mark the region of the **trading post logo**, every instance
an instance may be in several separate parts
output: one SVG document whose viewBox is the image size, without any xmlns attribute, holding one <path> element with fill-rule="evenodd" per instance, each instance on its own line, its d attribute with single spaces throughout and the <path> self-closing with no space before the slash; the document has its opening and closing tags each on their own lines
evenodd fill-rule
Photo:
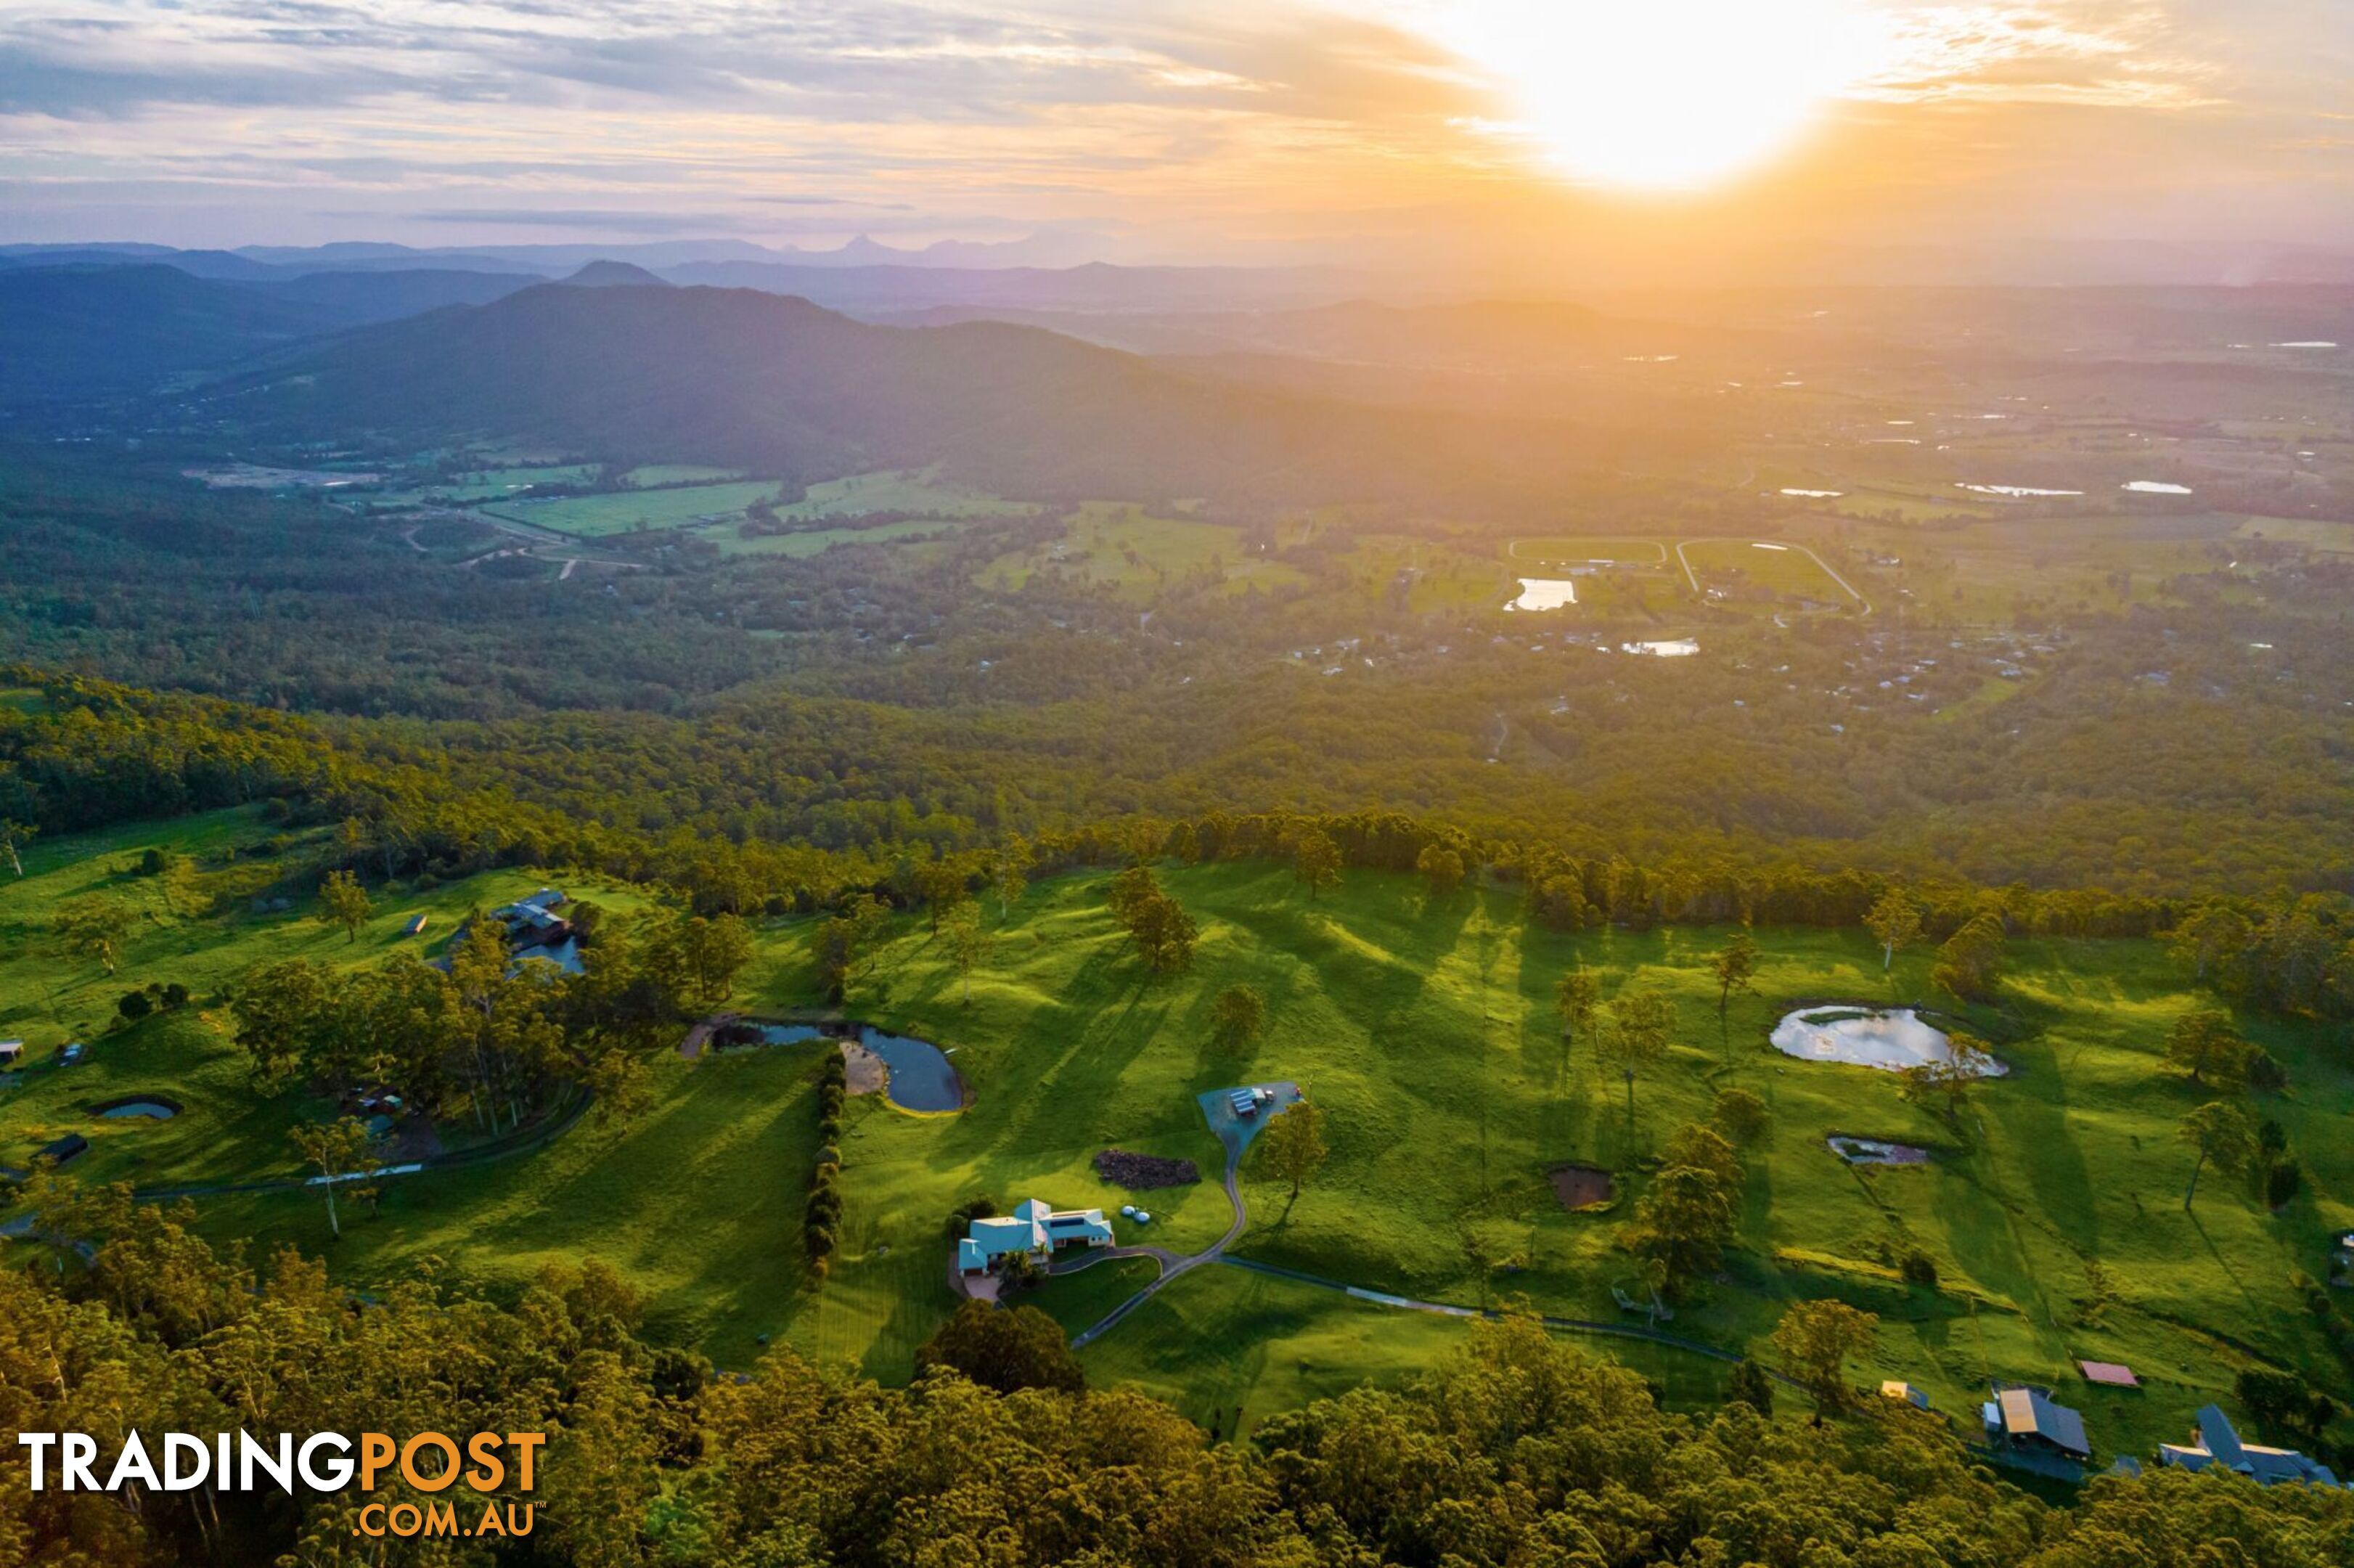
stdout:
<svg viewBox="0 0 2354 1568">
<path fill-rule="evenodd" d="M 354 1533 L 376 1537 L 526 1536 L 534 1528 L 535 1466 L 545 1432 L 476 1433 L 461 1440 L 430 1430 L 399 1439 L 383 1433 L 279 1435 L 273 1446 L 241 1430 L 209 1436 L 172 1431 L 161 1435 L 160 1459 L 136 1430 L 127 1435 L 101 1479 L 100 1442 L 86 1433 L 20 1432 L 32 1490 L 114 1492 L 134 1484 L 160 1492 L 187 1491 L 208 1486 L 221 1491 L 257 1491 L 273 1486 L 287 1495 L 343 1493 L 355 1484 L 366 1494 L 395 1477 L 428 1500 L 363 1503 L 355 1516 Z M 520 1502 L 498 1495 L 511 1481 Z M 440 1496 L 455 1489 L 473 1496 L 461 1499 Z M 482 1499 L 481 1513 L 470 1520 L 475 1498 Z"/>
</svg>

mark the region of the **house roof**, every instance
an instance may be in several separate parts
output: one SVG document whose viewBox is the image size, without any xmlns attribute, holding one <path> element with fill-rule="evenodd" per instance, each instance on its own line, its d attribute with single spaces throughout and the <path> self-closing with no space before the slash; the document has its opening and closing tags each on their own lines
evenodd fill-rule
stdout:
<svg viewBox="0 0 2354 1568">
<path fill-rule="evenodd" d="M 2086 1381 L 2101 1385 L 2134 1388 L 2139 1386 L 2137 1380 L 2129 1368 L 2122 1364 L 2093 1361 L 2084 1361 L 2078 1363 Z"/>
<path fill-rule="evenodd" d="M 2266 1484 L 2281 1481 L 2297 1481 L 2338 1486 L 2334 1471 L 2297 1451 L 2243 1443 L 2224 1412 L 2211 1404 L 2197 1413 L 2197 1447 L 2162 1444 L 2158 1455 L 2159 1462 L 2195 1472 L 2215 1463 Z"/>
<path fill-rule="evenodd" d="M 1028 1220 L 1016 1217 L 991 1217 L 971 1221 L 967 1241 L 978 1248 L 984 1259 L 1013 1253 L 1036 1251 L 1047 1245 L 1043 1226 Z"/>
<path fill-rule="evenodd" d="M 2080 1413 L 2053 1402 L 2038 1390 L 2028 1388 L 2009 1388 L 1998 1391 L 1998 1405 L 2005 1434 L 2014 1438 L 2039 1437 L 2075 1455 L 2090 1455 Z"/>
<path fill-rule="evenodd" d="M 1055 1211 L 1041 1200 L 1030 1199 L 1017 1205 L 1013 1215 L 976 1219 L 970 1223 L 968 1236 L 960 1245 L 960 1266 L 966 1245 L 976 1247 L 982 1261 L 1013 1253 L 1044 1251 L 1058 1242 L 1083 1241 L 1110 1243 L 1114 1238 L 1112 1228 L 1099 1209 Z"/>
<path fill-rule="evenodd" d="M 1882 1383 L 1880 1392 L 1883 1397 L 1905 1402 L 1924 1410 L 1929 1409 L 1929 1400 L 1925 1393 L 1901 1380 L 1887 1380 Z"/>
<path fill-rule="evenodd" d="M 1098 1209 L 1080 1212 L 1065 1212 L 1052 1214 L 1045 1223 L 1049 1237 L 1057 1240 L 1112 1241 L 1113 1231 Z"/>
</svg>

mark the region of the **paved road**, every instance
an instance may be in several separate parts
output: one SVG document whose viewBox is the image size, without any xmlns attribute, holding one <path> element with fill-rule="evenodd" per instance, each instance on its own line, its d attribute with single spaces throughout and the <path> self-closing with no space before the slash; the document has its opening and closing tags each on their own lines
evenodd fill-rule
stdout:
<svg viewBox="0 0 2354 1568">
<path fill-rule="evenodd" d="M 1107 1249 L 1080 1263 L 1079 1267 L 1096 1260 L 1150 1255 L 1161 1263 L 1161 1273 L 1155 1279 L 1071 1340 L 1073 1349 L 1082 1349 L 1116 1326 L 1172 1280 L 1204 1264 L 1224 1260 L 1225 1249 L 1238 1238 L 1247 1224 L 1246 1206 L 1238 1190 L 1237 1169 L 1245 1144 L 1222 1138 L 1227 1148 L 1222 1183 L 1234 1214 L 1226 1233 L 1213 1245 L 1197 1254 L 1183 1256 L 1155 1246 L 1129 1246 Z"/>
</svg>

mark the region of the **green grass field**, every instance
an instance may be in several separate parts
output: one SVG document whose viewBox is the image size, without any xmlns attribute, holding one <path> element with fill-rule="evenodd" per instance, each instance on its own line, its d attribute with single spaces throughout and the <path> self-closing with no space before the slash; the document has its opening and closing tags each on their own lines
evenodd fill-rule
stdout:
<svg viewBox="0 0 2354 1568">
<path fill-rule="evenodd" d="M 1133 1383 L 1205 1425 L 1217 1417 L 1231 1428 L 1238 1407 L 1246 1427 L 1265 1417 L 1363 1385 L 1395 1386 L 1409 1382 L 1439 1355 L 1464 1343 L 1468 1320 L 1377 1305 L 1286 1279 L 1233 1267 L 1202 1267 L 1178 1278 L 1081 1356 L 1090 1378 L 1100 1384 Z M 1629 1364 L 1659 1386 L 1670 1408 L 1699 1408 L 1722 1403 L 1729 1364 L 1687 1352 L 1617 1337 L 1579 1337 L 1580 1345 Z M 1044 1305 L 1069 1326 L 1095 1320 L 1086 1313 L 1065 1313 L 1052 1298 L 1103 1268 L 1102 1265 L 1072 1279 L 1055 1281 L 1042 1294 Z"/>
<path fill-rule="evenodd" d="M 1090 502 L 1069 518 L 1063 541 L 1037 550 L 1010 553 L 988 563 L 977 576 L 981 586 L 1016 590 L 1040 572 L 1057 572 L 1069 578 L 1106 585 L 1132 597 L 1145 597 L 1161 587 L 1214 573 L 1231 592 L 1300 582 L 1300 574 L 1288 565 L 1251 556 L 1237 528 L 1187 519 L 1152 517 L 1141 506 Z"/>
<path fill-rule="evenodd" d="M 1405 585 L 1405 608 L 1416 614 L 1455 612 L 1492 607 L 1517 592 L 1514 576 L 1492 557 L 1405 535 L 1352 533 L 1344 560 L 1360 590 L 1375 603 L 1394 603 L 1402 582 Z"/>
<path fill-rule="evenodd" d="M 1034 510 L 1031 506 L 940 481 L 931 471 L 882 471 L 811 485 L 803 500 L 779 510 L 781 516 L 808 520 L 886 512 L 921 513 L 938 517 L 977 517 L 1022 514 Z"/>
<path fill-rule="evenodd" d="M 1679 550 L 1704 586 L 1748 586 L 1762 588 L 1784 599 L 1806 599 L 1823 605 L 1852 609 L 1857 601 L 1807 549 L 1777 541 L 1715 539 L 1684 543 Z"/>
<path fill-rule="evenodd" d="M 310 889 L 281 885 L 278 869 L 285 843 L 257 810 L 236 810 L 28 845 L 24 881 L 8 883 L 0 900 L 0 1038 L 24 1038 L 31 1065 L 17 1088 L 0 1094 L 0 1164 L 22 1168 L 35 1149 L 67 1131 L 91 1137 L 93 1148 L 73 1169 L 82 1178 L 154 1186 L 289 1174 L 297 1161 L 286 1134 L 292 1120 L 325 1108 L 302 1095 L 257 1096 L 251 1088 L 222 997 L 240 975 L 259 964 L 300 956 L 344 965 L 373 964 L 398 949 L 436 953 L 469 909 L 496 906 L 543 885 L 547 878 L 527 872 L 492 873 L 427 889 L 376 890 L 376 912 L 354 941 L 312 918 Z M 61 954 L 48 933 L 58 904 L 90 893 L 120 898 L 138 915 L 113 977 L 98 962 Z M 121 1028 L 116 1004 L 124 992 L 152 981 L 182 983 L 196 1001 L 190 1009 Z M 182 1101 L 184 1113 L 167 1122 L 92 1118 L 88 1106 L 147 1091 Z M 600 882 L 581 882 L 570 890 L 621 911 L 643 906 L 641 890 Z M 152 847 L 186 858 L 186 877 L 139 874 L 140 856 Z M 70 1040 L 85 1044 L 87 1060 L 68 1069 L 54 1066 L 57 1051 Z M 418 939 L 400 937 L 401 925 L 417 913 L 429 916 L 429 929 Z M 255 913 L 254 900 L 292 899 L 292 911 Z"/>
<path fill-rule="evenodd" d="M 752 503 L 778 495 L 775 481 L 749 481 L 660 490 L 636 490 L 542 501 L 493 503 L 481 508 L 488 514 L 515 522 L 527 523 L 587 539 L 632 532 L 676 529 L 705 519 L 738 516 Z"/>
<path fill-rule="evenodd" d="M 1093 874 L 1042 882 L 1002 925 L 966 1007 L 945 954 L 918 920 L 903 922 L 850 1011 L 950 1048 L 975 1099 L 960 1116 L 917 1118 L 866 1097 L 847 1116 L 843 1246 L 822 1289 L 809 1287 L 799 1242 L 816 1046 L 662 1063 L 652 1109 L 630 1123 L 584 1122 L 536 1154 L 402 1181 L 329 1252 L 343 1277 L 365 1286 L 436 1259 L 455 1277 L 513 1290 L 543 1261 L 596 1255 L 639 1283 L 662 1332 L 746 1366 L 767 1336 L 894 1378 L 950 1306 L 943 1216 L 971 1193 L 1115 1209 L 1123 1199 L 1089 1164 L 1106 1146 L 1193 1158 L 1214 1178 L 1220 1155 L 1193 1095 L 1255 1078 L 1294 1077 L 1327 1112 L 1332 1160 L 1296 1202 L 1245 1162 L 1250 1223 L 1236 1254 L 1368 1288 L 1468 1306 L 1516 1297 L 1555 1315 L 1619 1321 L 1608 1288 L 1633 1273 L 1616 1239 L 1661 1143 L 1725 1086 L 1750 1087 L 1772 1107 L 1773 1134 L 1751 1157 L 1739 1246 L 1670 1327 L 1723 1348 L 1759 1346 L 1790 1299 L 1831 1293 L 1882 1314 L 1882 1351 L 1868 1371 L 1920 1383 L 1944 1410 L 1967 1412 L 1988 1374 L 2050 1382 L 2083 1410 L 2104 1453 L 2148 1449 L 2251 1364 L 2333 1368 L 2286 1288 L 2291 1269 L 2320 1270 L 2329 1235 L 2354 1225 L 2354 1076 L 2319 1032 L 2245 1021 L 2292 1069 L 2293 1088 L 2257 1107 L 2283 1122 L 2309 1183 L 2278 1217 L 2214 1175 L 2190 1215 L 2179 1200 L 2190 1165 L 2172 1126 L 2200 1097 L 2156 1069 L 2164 1029 L 2198 999 L 2145 942 L 2016 941 L 2003 1004 L 1970 1015 L 2017 1072 L 1980 1088 L 1960 1129 L 1903 1102 L 1892 1075 L 1783 1058 L 1765 1044 L 1772 1021 L 1800 1001 L 1923 997 L 1927 955 L 1902 954 L 1892 977 L 1860 934 L 1768 929 L 1757 996 L 1735 998 L 1721 1023 L 1705 963 L 1723 932 L 1560 934 L 1529 927 L 1508 892 L 1465 893 L 1433 906 L 1412 879 L 1356 873 L 1340 894 L 1310 901 L 1283 869 L 1235 863 L 1163 872 L 1203 929 L 1193 969 L 1154 980 L 1126 953 Z M 281 1102 L 254 1096 L 225 1035 L 186 1014 L 103 1038 L 91 1028 L 127 984 L 175 977 L 211 991 L 259 959 L 295 951 L 369 962 L 398 913 L 430 907 L 438 921 L 539 880 L 508 873 L 396 900 L 355 946 L 296 914 L 156 915 L 115 981 L 58 963 L 44 938 L 46 910 L 160 841 L 213 860 L 269 832 L 254 816 L 228 812 L 161 832 L 41 845 L 8 906 L 0 1028 L 48 1047 L 69 1029 L 95 1039 L 98 1066 L 40 1074 L 0 1101 L 0 1160 L 106 1094 L 166 1092 L 192 1106 L 182 1121 L 108 1130 L 86 1171 L 152 1183 L 292 1171 Z M 1098 1382 L 1135 1381 L 1195 1412 L 1265 1412 L 1363 1381 L 1405 1378 L 1462 1325 L 1226 1266 L 1184 1277 L 1086 1352 Z M 1575 962 L 1673 995 L 1681 1021 L 1672 1058 L 1638 1082 L 1635 1114 L 1582 1041 L 1564 1047 L 1549 1000 L 1554 978 Z M 203 1223 L 215 1235 L 329 1248 L 323 1206 L 301 1192 L 207 1199 Z M 737 1004 L 762 1012 L 811 1006 L 810 922 L 767 924 Z M 1158 1217 L 1147 1238 L 1191 1252 L 1225 1229 L 1224 1196 L 1212 1181 L 1140 1198 Z M 1076 1330 L 1143 1278 L 1140 1266 L 1101 1266 L 1044 1287 L 1037 1301 Z M 1691 1353 L 1597 1340 L 1686 1399 L 1710 1398 L 1723 1368 Z M 1212 1043 L 1210 1001 L 1236 980 L 1268 996 L 1267 1033 L 1237 1054 Z M 1609 1213 L 1563 1213 L 1543 1177 L 1565 1160 L 1606 1166 L 1624 1190 Z M 1937 1150 L 1927 1169 L 1854 1171 L 1823 1148 L 1829 1132 L 1893 1137 Z M 2078 1357 L 2126 1361 L 2147 1386 L 2096 1394 L 2073 1372 Z M 1935 1259 L 1941 1289 L 1903 1287 L 1892 1265 L 1912 1248 Z M 575 888 L 625 908 L 622 890 Z M 1466 1236 L 1497 1266 L 1476 1273 Z"/>
<path fill-rule="evenodd" d="M 643 488 L 715 483 L 743 479 L 742 471 L 701 465 L 671 463 L 644 465 L 632 469 L 623 475 L 621 482 L 631 488 Z"/>
<path fill-rule="evenodd" d="M 2251 515 L 2243 519 L 2230 535 L 2236 539 L 2257 539 L 2300 545 L 2318 554 L 2354 555 L 2354 524 L 2323 519 Z"/>
</svg>

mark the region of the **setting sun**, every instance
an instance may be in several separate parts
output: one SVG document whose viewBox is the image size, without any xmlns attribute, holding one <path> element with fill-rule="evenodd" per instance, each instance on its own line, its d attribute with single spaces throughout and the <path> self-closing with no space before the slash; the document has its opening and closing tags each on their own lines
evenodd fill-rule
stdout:
<svg viewBox="0 0 2354 1568">
<path fill-rule="evenodd" d="M 1790 147 L 1806 131 L 1828 98 L 1854 83 L 1877 60 L 1873 29 L 1852 0 L 1790 0 L 1768 6 L 1753 0 L 1650 0 L 1638 6 L 1580 0 L 1468 0 L 1431 15 L 1435 37 L 1498 81 L 1507 97 L 1511 118 L 1495 129 L 1527 143 L 1546 164 L 1573 179 L 1633 188 L 1674 189 L 1705 186 L 1764 163 Z"/>
</svg>

